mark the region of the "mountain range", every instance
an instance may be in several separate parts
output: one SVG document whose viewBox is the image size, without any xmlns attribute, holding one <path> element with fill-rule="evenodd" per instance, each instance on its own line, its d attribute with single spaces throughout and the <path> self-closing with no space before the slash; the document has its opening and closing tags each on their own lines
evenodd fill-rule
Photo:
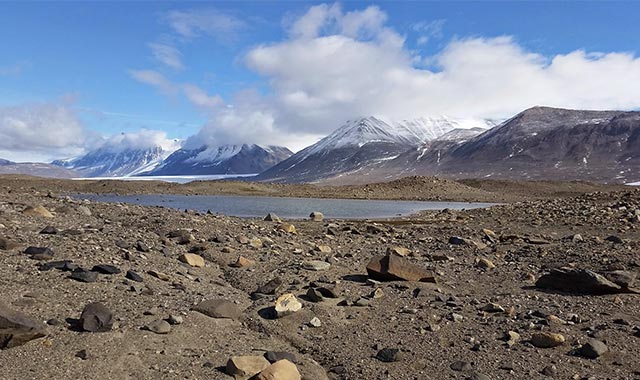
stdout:
<svg viewBox="0 0 640 380">
<path fill-rule="evenodd" d="M 393 121 L 371 116 L 349 121 L 318 142 L 294 154 L 285 147 L 246 144 L 167 149 L 152 147 L 137 149 L 104 146 L 75 159 L 54 161 L 52 165 L 34 163 L 22 165 L 0 159 L 0 172 L 66 177 L 78 176 L 93 177 L 153 175 L 261 174 L 251 180 L 278 182 L 362 183 L 389 180 L 412 175 L 433 175 L 452 178 L 552 179 L 629 183 L 640 181 L 640 111 L 587 111 L 534 106 L 501 123 L 486 120 L 462 119 L 443 117 Z"/>
</svg>

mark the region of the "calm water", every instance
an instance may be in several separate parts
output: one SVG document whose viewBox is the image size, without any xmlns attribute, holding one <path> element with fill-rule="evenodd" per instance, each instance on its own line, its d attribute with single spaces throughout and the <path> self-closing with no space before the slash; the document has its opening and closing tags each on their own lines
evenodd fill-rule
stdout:
<svg viewBox="0 0 640 380">
<path fill-rule="evenodd" d="M 235 174 L 233 175 L 197 175 L 175 176 L 139 176 L 117 177 L 99 177 L 77 178 L 72 178 L 75 180 L 107 180 L 130 181 L 154 181 L 171 182 L 183 184 L 199 180 L 209 180 L 232 179 L 238 179 L 255 176 L 258 174 Z"/>
<path fill-rule="evenodd" d="M 306 218 L 313 211 L 321 211 L 327 218 L 348 219 L 386 218 L 408 215 L 422 210 L 457 209 L 467 209 L 488 207 L 494 205 L 487 203 L 442 202 L 405 201 L 330 199 L 304 198 L 291 198 L 242 196 L 162 195 L 110 195 L 81 194 L 75 197 L 99 202 L 121 202 L 149 206 L 161 206 L 179 209 L 197 210 L 203 212 L 210 211 L 226 215 L 242 217 L 262 217 L 271 212 L 283 218 L 297 219 Z"/>
</svg>

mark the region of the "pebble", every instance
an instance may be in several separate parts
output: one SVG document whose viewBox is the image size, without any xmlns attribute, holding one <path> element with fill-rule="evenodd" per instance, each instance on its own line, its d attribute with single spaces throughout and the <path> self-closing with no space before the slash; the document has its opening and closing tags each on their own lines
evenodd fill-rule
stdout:
<svg viewBox="0 0 640 380">
<path fill-rule="evenodd" d="M 317 260 L 309 260 L 311 261 L 306 261 L 302 263 L 302 268 L 313 271 L 323 271 L 328 270 L 331 266 L 331 264 L 325 261 Z"/>
<path fill-rule="evenodd" d="M 379 360 L 383 362 L 397 362 L 402 360 L 403 356 L 399 349 L 395 348 L 385 348 L 378 351 L 375 357 Z"/>
<path fill-rule="evenodd" d="M 559 346 L 565 343 L 566 339 L 563 335 L 557 333 L 545 332 L 541 332 L 533 334 L 530 341 L 533 346 L 540 348 L 551 348 Z"/>
<path fill-rule="evenodd" d="M 167 334 L 172 331 L 171 330 L 171 326 L 167 321 L 163 320 L 155 320 L 145 326 L 145 329 L 157 334 Z"/>
</svg>

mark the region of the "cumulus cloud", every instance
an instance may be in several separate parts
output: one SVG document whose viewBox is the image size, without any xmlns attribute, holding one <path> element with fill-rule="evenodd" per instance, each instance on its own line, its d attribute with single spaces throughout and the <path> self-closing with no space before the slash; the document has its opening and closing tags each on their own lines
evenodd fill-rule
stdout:
<svg viewBox="0 0 640 380">
<path fill-rule="evenodd" d="M 165 18 L 168 23 L 177 34 L 184 38 L 189 39 L 205 35 L 210 36 L 220 41 L 227 41 L 234 38 L 237 33 L 247 27 L 247 23 L 233 15 L 228 13 L 213 9 L 195 9 L 193 10 L 175 10 L 168 13 Z"/>
<path fill-rule="evenodd" d="M 151 50 L 153 57 L 159 62 L 167 66 L 177 70 L 183 70 L 185 67 L 182 61 L 182 55 L 180 51 L 174 46 L 170 44 L 164 43 L 149 43 L 148 45 Z"/>
<path fill-rule="evenodd" d="M 165 95 L 175 95 L 178 89 L 174 84 L 161 73 L 157 71 L 153 70 L 129 70 L 130 76 L 137 81 L 151 86 L 155 88 L 160 92 Z"/>
<path fill-rule="evenodd" d="M 205 110 L 214 110 L 223 105 L 224 101 L 221 96 L 217 95 L 209 95 L 206 91 L 199 87 L 195 85 L 191 84 L 182 84 L 182 89 L 187 99 L 193 104 Z"/>
</svg>

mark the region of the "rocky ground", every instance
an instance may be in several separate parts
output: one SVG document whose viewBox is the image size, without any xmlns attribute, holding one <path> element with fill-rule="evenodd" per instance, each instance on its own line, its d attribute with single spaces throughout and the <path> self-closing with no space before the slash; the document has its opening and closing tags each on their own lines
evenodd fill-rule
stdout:
<svg viewBox="0 0 640 380">
<path fill-rule="evenodd" d="M 121 204 L 105 204 L 71 200 L 62 193 L 78 185 L 63 182 L 4 178 L 0 188 L 0 348 L 0 379 L 221 379 L 246 378 L 259 372 L 257 379 L 640 379 L 640 298 L 634 281 L 640 266 L 640 190 L 554 195 L 552 190 L 545 197 L 481 210 L 425 212 L 408 220 L 364 221 L 315 220 L 277 221 L 247 219 Z"/>
</svg>

